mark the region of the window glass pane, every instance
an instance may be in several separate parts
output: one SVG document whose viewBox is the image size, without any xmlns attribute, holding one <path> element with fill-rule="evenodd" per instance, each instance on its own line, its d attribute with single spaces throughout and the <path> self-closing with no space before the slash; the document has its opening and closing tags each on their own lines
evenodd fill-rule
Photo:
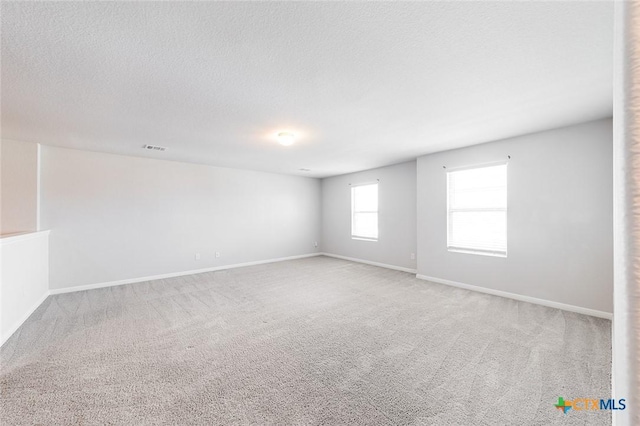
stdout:
<svg viewBox="0 0 640 426">
<path fill-rule="evenodd" d="M 352 231 L 354 236 L 369 238 L 378 238 L 378 213 L 359 213 L 355 212 L 353 216 L 353 229 Z"/>
<path fill-rule="evenodd" d="M 455 191 L 476 190 L 476 189 L 496 187 L 502 187 L 506 186 L 506 182 L 505 178 L 506 174 L 506 164 L 496 166 L 486 167 L 450 172 L 450 177 L 453 178 L 454 187 Z"/>
<path fill-rule="evenodd" d="M 378 184 L 371 184 L 369 185 L 363 185 L 354 187 L 354 205 L 355 211 L 378 211 Z"/>
<path fill-rule="evenodd" d="M 503 165 L 456 171 L 447 173 L 448 219 L 448 248 L 453 249 L 461 249 L 490 252 L 498 254 L 506 254 L 507 248 L 507 165 Z"/>
<path fill-rule="evenodd" d="M 378 239 L 378 183 L 373 184 L 369 184 L 353 186 L 351 190 L 352 198 L 352 236 L 356 237 L 374 239 Z"/>
<path fill-rule="evenodd" d="M 494 208 L 507 208 L 507 194 L 506 187 L 498 188 L 493 188 L 483 188 L 475 190 L 456 191 L 451 195 L 449 202 L 449 209 L 471 209 Z"/>
<path fill-rule="evenodd" d="M 503 252 L 506 251 L 506 211 L 473 212 L 456 212 L 450 213 L 449 247 L 456 248 L 463 248 Z"/>
</svg>

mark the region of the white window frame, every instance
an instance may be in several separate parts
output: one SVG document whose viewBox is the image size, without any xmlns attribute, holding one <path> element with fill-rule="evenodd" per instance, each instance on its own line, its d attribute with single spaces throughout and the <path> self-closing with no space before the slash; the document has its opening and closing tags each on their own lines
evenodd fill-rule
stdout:
<svg viewBox="0 0 640 426">
<path fill-rule="evenodd" d="M 497 162 L 457 168 L 446 171 L 446 177 L 447 216 L 447 251 L 452 252 L 489 256 L 506 258 L 508 251 L 508 162 Z M 505 165 L 506 181 L 505 183 L 507 195 L 507 203 L 505 208 L 478 208 L 452 209 L 450 205 L 450 197 L 451 193 L 450 186 L 450 178 L 452 173 L 463 171 L 493 167 Z M 459 212 L 479 212 L 482 211 L 500 211 L 505 213 L 505 250 L 501 251 L 465 247 L 452 246 L 450 240 L 452 223 L 451 222 L 452 213 Z"/>
<path fill-rule="evenodd" d="M 355 185 L 351 185 L 351 238 L 356 240 L 373 241 L 373 242 L 378 241 L 379 235 L 379 198 L 378 199 L 378 204 L 375 211 L 371 210 L 366 210 L 356 211 L 355 200 L 355 194 L 358 187 L 368 186 L 375 185 L 379 197 L 379 186 L 379 182 L 368 182 Z M 377 236 L 375 237 L 357 235 L 355 228 L 355 217 L 357 213 L 369 213 L 367 214 L 375 213 L 377 217 L 378 221 L 377 220 L 378 226 L 376 232 Z"/>
</svg>

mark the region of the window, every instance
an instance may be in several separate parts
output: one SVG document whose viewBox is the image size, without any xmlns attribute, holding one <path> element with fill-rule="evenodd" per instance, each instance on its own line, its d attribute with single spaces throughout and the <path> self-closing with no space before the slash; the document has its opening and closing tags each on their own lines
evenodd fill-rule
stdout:
<svg viewBox="0 0 640 426">
<path fill-rule="evenodd" d="M 377 240 L 378 236 L 378 183 L 364 184 L 356 186 L 352 186 L 351 190 L 352 208 L 352 238 L 371 240 Z"/>
<path fill-rule="evenodd" d="M 454 251 L 507 257 L 507 164 L 447 172 L 447 216 L 448 224 L 447 247 L 449 251 Z"/>
</svg>

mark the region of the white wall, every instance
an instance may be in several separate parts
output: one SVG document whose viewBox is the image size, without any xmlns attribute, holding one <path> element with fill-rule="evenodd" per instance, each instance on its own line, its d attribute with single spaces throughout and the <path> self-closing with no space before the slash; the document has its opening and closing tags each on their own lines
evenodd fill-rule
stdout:
<svg viewBox="0 0 640 426">
<path fill-rule="evenodd" d="M 322 248 L 323 252 L 415 270 L 416 261 L 411 259 L 411 253 L 416 253 L 416 161 L 323 179 L 322 183 L 323 207 L 323 233 Z M 351 238 L 351 188 L 349 184 L 356 184 L 376 181 L 379 178 L 379 239 L 375 242 L 371 241 L 355 240 Z"/>
<path fill-rule="evenodd" d="M 0 345 L 4 343 L 42 302 L 48 295 L 48 232 L 38 232 L 9 237 L 0 238 Z"/>
<path fill-rule="evenodd" d="M 640 425 L 640 340 L 640 239 L 640 185 L 640 78 L 640 48 L 640 4 L 636 2 L 615 2 L 615 11 L 613 105 L 614 157 L 614 310 L 612 342 L 612 389 L 614 399 L 626 398 L 627 410 L 613 411 L 613 425 L 618 426 Z"/>
<path fill-rule="evenodd" d="M 612 209 L 612 121 L 607 119 L 564 128 L 425 156 L 418 158 L 418 274 L 441 279 L 612 313 L 613 248 Z M 508 168 L 508 258 L 503 258 L 448 252 L 446 246 L 446 171 L 443 166 L 450 168 L 506 160 L 511 155 Z"/>
<path fill-rule="evenodd" d="M 1 140 L 0 145 L 0 182 L 1 203 L 0 216 L 0 234 L 10 234 L 24 232 L 31 232 L 37 230 L 37 194 L 38 144 L 8 140 Z"/>
<path fill-rule="evenodd" d="M 284 257 L 315 253 L 314 242 L 320 240 L 321 188 L 319 179 L 306 178 L 149 159 L 41 146 L 41 219 L 43 228 L 51 230 L 50 247 L 50 289 L 95 284 Z M 193 259 L 196 252 L 201 254 L 201 260 Z M 214 258 L 214 252 L 220 252 L 220 258 Z"/>
</svg>

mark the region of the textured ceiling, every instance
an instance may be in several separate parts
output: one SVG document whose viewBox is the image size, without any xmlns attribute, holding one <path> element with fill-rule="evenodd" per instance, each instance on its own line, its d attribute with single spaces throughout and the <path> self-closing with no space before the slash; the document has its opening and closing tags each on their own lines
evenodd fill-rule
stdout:
<svg viewBox="0 0 640 426">
<path fill-rule="evenodd" d="M 399 162 L 424 154 L 611 116 L 612 96 L 613 2 L 425 2 L 419 3 L 177 2 L 2 2 L 1 90 L 2 137 L 82 149 L 320 177 L 355 171 Z M 279 130 L 291 130 L 299 136 L 296 145 L 284 148 L 273 141 Z M 170 147 L 165 153 L 143 151 L 144 143 Z"/>
</svg>

